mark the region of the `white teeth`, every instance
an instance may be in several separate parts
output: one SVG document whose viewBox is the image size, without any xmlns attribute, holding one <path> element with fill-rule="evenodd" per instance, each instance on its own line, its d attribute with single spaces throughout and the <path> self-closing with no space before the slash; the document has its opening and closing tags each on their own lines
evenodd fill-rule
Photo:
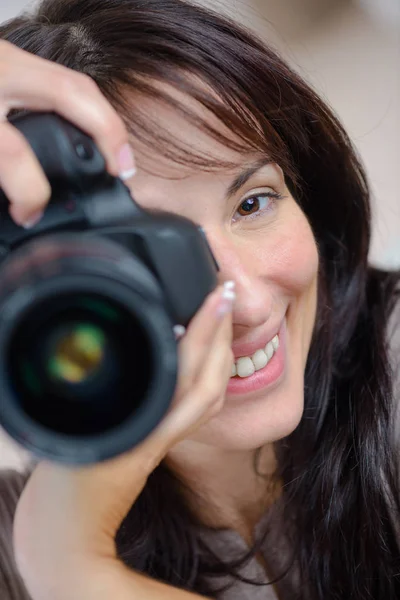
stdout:
<svg viewBox="0 0 400 600">
<path fill-rule="evenodd" d="M 260 349 L 255 352 L 252 357 L 252 360 L 255 366 L 255 370 L 259 370 L 263 368 L 268 364 L 269 360 L 264 350 Z"/>
<path fill-rule="evenodd" d="M 279 338 L 277 334 L 272 340 L 272 344 L 275 351 L 279 348 Z"/>
<path fill-rule="evenodd" d="M 236 360 L 233 364 L 231 377 L 238 376 L 242 378 L 248 377 L 266 366 L 276 351 L 279 347 L 279 338 L 277 334 L 265 347 L 266 348 L 257 350 L 251 357 L 242 357 Z"/>
<path fill-rule="evenodd" d="M 269 361 L 274 352 L 274 348 L 271 341 L 265 347 L 265 352 L 268 358 Z"/>
<path fill-rule="evenodd" d="M 240 357 L 236 362 L 237 371 L 237 375 L 240 377 L 247 377 L 251 375 L 255 372 L 255 366 L 252 361 L 250 357 Z"/>
</svg>

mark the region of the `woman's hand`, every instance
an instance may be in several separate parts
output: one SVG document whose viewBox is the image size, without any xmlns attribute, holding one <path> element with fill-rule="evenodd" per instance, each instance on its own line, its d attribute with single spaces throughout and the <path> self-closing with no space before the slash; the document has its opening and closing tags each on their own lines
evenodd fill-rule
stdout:
<svg viewBox="0 0 400 600">
<path fill-rule="evenodd" d="M 0 39 L 0 184 L 11 204 L 10 214 L 19 225 L 31 226 L 39 217 L 50 197 L 50 186 L 33 151 L 21 133 L 7 122 L 6 118 L 11 109 L 20 108 L 42 111 L 55 111 L 93 137 L 106 160 L 108 170 L 111 174 L 125 178 L 131 175 L 134 167 L 134 160 L 128 142 L 128 134 L 122 120 L 101 93 L 94 81 L 85 75 L 28 53 L 5 41 Z"/>
<path fill-rule="evenodd" d="M 231 348 L 232 336 L 231 310 L 234 297 L 232 286 L 221 286 L 210 295 L 192 321 L 179 345 L 179 367 L 177 387 L 170 411 L 160 425 L 142 444 L 120 457 L 94 466 L 76 469 L 46 462 L 39 463 L 29 481 L 18 504 L 14 528 L 14 543 L 17 562 L 28 589 L 34 600 L 85 600 L 109 598 L 112 593 L 119 600 L 134 598 L 179 598 L 187 595 L 127 570 L 117 558 L 114 539 L 120 524 L 146 483 L 147 477 L 172 447 L 214 416 L 222 408 L 233 361 Z M 109 172 L 124 178 L 132 175 L 134 164 L 128 146 L 128 135 L 122 121 L 91 79 L 83 75 L 25 52 L 0 39 L 0 185 L 10 202 L 10 214 L 18 224 L 29 226 L 39 218 L 50 197 L 50 186 L 32 150 L 24 138 L 5 118 L 12 108 L 55 111 L 92 136 L 106 159 Z"/>
</svg>

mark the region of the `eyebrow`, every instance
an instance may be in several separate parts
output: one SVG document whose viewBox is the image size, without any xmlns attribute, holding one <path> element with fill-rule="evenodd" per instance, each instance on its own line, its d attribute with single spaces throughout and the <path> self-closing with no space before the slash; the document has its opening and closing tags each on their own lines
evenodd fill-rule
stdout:
<svg viewBox="0 0 400 600">
<path fill-rule="evenodd" d="M 272 160 L 264 156 L 251 165 L 250 165 L 236 177 L 230 185 L 227 191 L 226 196 L 227 199 L 231 198 L 234 194 L 238 192 L 253 175 L 258 171 L 272 162 Z"/>
</svg>

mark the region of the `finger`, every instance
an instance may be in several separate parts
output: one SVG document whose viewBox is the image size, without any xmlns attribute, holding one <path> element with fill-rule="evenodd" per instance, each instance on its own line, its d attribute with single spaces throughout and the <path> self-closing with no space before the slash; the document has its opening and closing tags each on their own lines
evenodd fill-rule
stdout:
<svg viewBox="0 0 400 600">
<path fill-rule="evenodd" d="M 133 155 L 129 158 L 128 134 L 122 119 L 101 92 L 95 82 L 88 76 L 26 52 L 0 39 L 0 103 L 6 114 L 13 108 L 23 107 L 32 110 L 55 111 L 94 138 L 106 161 L 108 170 L 114 175 L 132 176 L 134 165 Z M 14 60 L 9 60 L 12 54 Z"/>
<path fill-rule="evenodd" d="M 220 411 L 223 405 L 227 388 L 232 372 L 232 365 L 234 358 L 231 347 L 232 341 L 232 314 L 228 313 L 224 318 L 223 324 L 216 337 L 213 345 L 206 359 L 195 386 L 196 394 L 196 398 L 193 398 L 193 405 L 198 397 L 199 410 L 204 411 L 203 423 Z"/>
<path fill-rule="evenodd" d="M 20 225 L 29 226 L 43 211 L 51 196 L 51 187 L 33 151 L 22 134 L 18 130 L 8 123 L 0 123 L 0 186 L 11 204 L 10 213 L 13 219 Z"/>
<path fill-rule="evenodd" d="M 180 440 L 185 438 L 206 422 L 222 408 L 232 368 L 233 354 L 231 347 L 232 332 L 232 314 L 226 314 L 217 335 L 203 363 L 197 379 L 185 392 L 175 399 L 171 410 L 164 420 L 157 433 L 162 439 L 165 447 L 170 448 Z"/>
<path fill-rule="evenodd" d="M 211 344 L 220 331 L 226 335 L 227 332 L 224 326 L 225 321 L 219 313 L 223 310 L 230 312 L 232 309 L 235 296 L 232 282 L 227 282 L 226 286 L 220 286 L 208 297 L 203 305 L 190 323 L 185 335 L 180 342 L 178 354 L 178 385 L 183 389 L 189 387 L 196 378 L 206 357 L 209 353 Z"/>
<path fill-rule="evenodd" d="M 196 381 L 193 376 L 189 377 L 190 383 L 184 390 L 185 382 L 182 386 L 182 375 L 178 376 L 177 391 L 167 414 L 155 430 L 136 448 L 146 459 L 147 464 L 158 464 L 172 446 L 195 430 L 204 422 L 211 418 L 212 414 L 220 409 L 218 405 L 223 400 L 232 370 L 233 354 L 231 347 L 232 341 L 232 311 L 228 310 L 223 317 L 218 319 L 218 326 L 214 336 L 214 343 L 208 346 L 207 356 L 201 363 L 196 371 L 199 375 Z M 221 287 L 209 295 L 203 306 L 205 312 L 208 304 L 208 309 L 218 309 L 218 299 L 222 294 Z"/>
</svg>

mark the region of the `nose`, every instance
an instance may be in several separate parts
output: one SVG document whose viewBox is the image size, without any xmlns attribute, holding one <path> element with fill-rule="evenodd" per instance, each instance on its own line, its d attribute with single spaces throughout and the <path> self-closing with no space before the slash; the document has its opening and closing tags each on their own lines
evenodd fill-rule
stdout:
<svg viewBox="0 0 400 600">
<path fill-rule="evenodd" d="M 225 279 L 231 279 L 235 281 L 236 285 L 236 299 L 233 312 L 233 325 L 245 327 L 251 329 L 256 329 L 263 326 L 270 319 L 272 312 L 272 295 L 268 285 L 266 282 L 252 276 L 243 270 L 236 269 L 232 272 L 229 268 L 229 274 Z"/>
<path fill-rule="evenodd" d="M 239 251 L 232 243 L 215 243 L 211 245 L 220 267 L 219 279 L 221 283 L 228 280 L 235 281 L 236 300 L 234 305 L 233 318 L 234 325 L 252 329 L 256 329 L 263 326 L 270 319 L 273 309 L 274 300 L 273 283 L 268 277 L 268 267 L 255 259 L 254 252 Z"/>
</svg>

